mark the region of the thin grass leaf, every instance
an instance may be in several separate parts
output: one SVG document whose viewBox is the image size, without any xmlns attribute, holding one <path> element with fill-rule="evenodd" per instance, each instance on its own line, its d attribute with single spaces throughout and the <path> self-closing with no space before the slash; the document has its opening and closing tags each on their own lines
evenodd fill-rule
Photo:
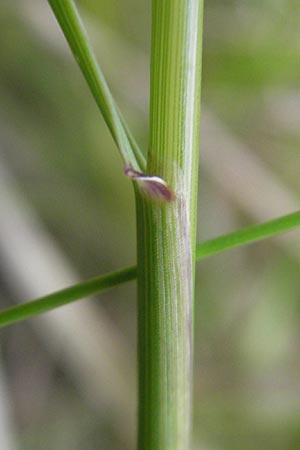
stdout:
<svg viewBox="0 0 300 450">
<path fill-rule="evenodd" d="M 244 246 L 248 244 L 255 243 L 264 239 L 269 238 L 281 233 L 300 227 L 300 211 L 299 211 L 259 224 L 258 224 L 224 235 L 209 240 L 203 243 L 197 244 L 196 251 L 196 259 L 198 260 L 208 256 L 217 254 L 227 250 L 233 249 L 237 247 Z"/>
<path fill-rule="evenodd" d="M 0 312 L 0 328 L 4 327 L 56 308 L 104 291 L 124 283 L 135 279 L 137 272 L 136 267 L 132 266 L 104 275 L 99 276 L 78 284 L 72 286 L 18 306 L 13 307 Z M 261 224 L 256 225 L 212 239 L 202 243 L 198 243 L 196 247 L 196 259 L 201 260 L 210 256 L 215 255 L 224 251 L 254 243 L 266 238 L 272 237 L 278 234 L 292 230 L 293 228 L 300 227 L 300 213 L 296 212 Z"/>
<path fill-rule="evenodd" d="M 93 50 L 88 38 L 85 28 L 75 4 L 73 0 L 48 0 L 49 3 L 64 34 L 72 52 L 84 76 L 109 129 L 122 157 L 123 161 L 125 167 L 131 167 L 135 170 L 145 171 L 145 158 L 134 140 L 117 107 L 101 69 L 98 64 Z"/>
<path fill-rule="evenodd" d="M 82 283 L 77 284 L 67 288 L 50 294 L 24 304 L 9 308 L 0 313 L 0 328 L 25 319 L 51 310 L 75 301 L 109 289 L 113 287 L 136 278 L 136 267 L 129 267 L 114 272 L 90 279 Z"/>
</svg>

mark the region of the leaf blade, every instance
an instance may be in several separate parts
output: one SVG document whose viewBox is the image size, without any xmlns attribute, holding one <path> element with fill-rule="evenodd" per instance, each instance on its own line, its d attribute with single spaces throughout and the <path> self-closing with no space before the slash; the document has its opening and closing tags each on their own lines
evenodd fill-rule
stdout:
<svg viewBox="0 0 300 450">
<path fill-rule="evenodd" d="M 145 170 L 145 160 L 143 155 L 134 140 L 118 109 L 102 71 L 97 61 L 85 28 L 75 4 L 73 0 L 47 0 L 63 32 L 71 50 L 77 62 L 108 127 L 121 155 L 125 166 L 129 165 L 138 170 Z"/>
<path fill-rule="evenodd" d="M 62 290 L 50 294 L 35 300 L 3 310 L 0 314 L 0 328 L 13 324 L 34 316 L 51 310 L 57 307 L 65 305 L 81 299 L 104 291 L 124 283 L 135 279 L 137 271 L 136 266 L 131 266 L 114 272 L 96 277 Z M 300 227 L 300 211 L 297 212 L 240 230 L 208 240 L 202 243 L 198 243 L 196 247 L 196 259 L 201 260 L 225 251 L 254 243 L 266 238 L 270 238 L 282 233 Z"/>
<path fill-rule="evenodd" d="M 136 278 L 136 267 L 129 267 L 114 272 L 90 279 L 82 283 L 77 284 L 67 288 L 50 294 L 29 302 L 5 310 L 0 313 L 0 328 L 26 319 L 42 313 L 44 313 L 56 308 L 92 295 L 98 292 L 101 292 L 118 285 Z"/>
<path fill-rule="evenodd" d="M 262 240 L 293 229 L 294 228 L 300 227 L 300 212 L 299 211 L 259 224 L 254 225 L 234 232 L 211 239 L 201 244 L 197 244 L 196 251 L 196 258 L 199 259 L 220 253 L 226 250 L 228 250 L 254 243 Z"/>
</svg>

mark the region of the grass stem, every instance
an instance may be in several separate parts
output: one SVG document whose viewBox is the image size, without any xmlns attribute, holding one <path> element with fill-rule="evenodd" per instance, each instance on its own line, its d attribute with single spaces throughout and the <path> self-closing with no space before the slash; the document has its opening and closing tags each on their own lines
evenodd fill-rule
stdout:
<svg viewBox="0 0 300 450">
<path fill-rule="evenodd" d="M 150 142 L 147 163 L 147 174 L 160 177 L 168 183 L 175 195 L 165 201 L 156 201 L 136 190 L 137 211 L 138 281 L 138 357 L 139 377 L 138 450 L 156 450 L 160 449 L 187 450 L 190 446 L 192 398 L 193 325 L 193 312 L 197 194 L 201 68 L 202 28 L 202 0 L 152 0 L 151 86 L 150 93 Z"/>
</svg>

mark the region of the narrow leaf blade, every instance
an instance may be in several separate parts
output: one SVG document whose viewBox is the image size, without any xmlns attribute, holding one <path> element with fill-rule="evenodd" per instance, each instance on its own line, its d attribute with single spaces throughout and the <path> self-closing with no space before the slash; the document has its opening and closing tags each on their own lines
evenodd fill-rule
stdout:
<svg viewBox="0 0 300 450">
<path fill-rule="evenodd" d="M 90 279 L 84 282 L 50 294 L 40 298 L 5 310 L 0 313 L 0 328 L 49 311 L 58 307 L 109 289 L 113 287 L 131 280 L 136 277 L 136 267 L 129 267 L 124 269 L 111 273 Z"/>
<path fill-rule="evenodd" d="M 87 82 L 93 96 L 103 116 L 122 157 L 124 165 L 130 165 L 138 170 L 145 170 L 145 163 L 143 155 L 135 142 L 116 105 L 105 78 L 100 67 L 97 62 L 94 52 L 90 43 L 83 23 L 73 0 L 48 0 L 49 3 L 64 34 L 72 52 Z"/>
<path fill-rule="evenodd" d="M 111 273 L 100 276 L 72 286 L 18 306 L 12 307 L 0 312 L 0 328 L 1 328 L 51 310 L 56 308 L 107 290 L 136 278 L 137 269 L 134 265 Z M 260 224 L 256 225 L 212 239 L 202 243 L 198 243 L 196 247 L 196 259 L 201 260 L 224 251 L 243 246 L 289 231 L 296 228 L 300 228 L 300 211 Z"/>
</svg>

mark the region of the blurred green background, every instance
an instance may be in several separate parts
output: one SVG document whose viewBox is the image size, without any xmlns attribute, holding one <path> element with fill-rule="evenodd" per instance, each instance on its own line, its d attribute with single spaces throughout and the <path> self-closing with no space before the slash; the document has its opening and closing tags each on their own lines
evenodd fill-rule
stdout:
<svg viewBox="0 0 300 450">
<path fill-rule="evenodd" d="M 133 193 L 129 182 L 123 175 L 121 162 L 111 138 L 45 0 L 1 0 L 0 9 L 0 294 L 1 307 L 24 301 L 70 284 L 135 262 L 136 247 Z M 299 209 L 300 149 L 300 4 L 294 0 L 227 1 L 209 0 L 205 7 L 202 121 L 199 186 L 198 238 L 202 240 Z M 195 329 L 194 450 L 295 450 L 300 448 L 300 241 L 297 232 L 202 261 L 197 267 Z M 99 296 L 98 300 L 86 300 L 24 323 L 1 330 L 0 393 L 0 450 L 105 450 L 134 449 L 136 402 L 136 308 L 135 285 L 131 283 Z M 151 1 L 142 0 L 90 0 L 78 2 L 96 52 L 115 96 L 143 148 L 147 149 L 148 129 L 150 24 Z"/>
</svg>

